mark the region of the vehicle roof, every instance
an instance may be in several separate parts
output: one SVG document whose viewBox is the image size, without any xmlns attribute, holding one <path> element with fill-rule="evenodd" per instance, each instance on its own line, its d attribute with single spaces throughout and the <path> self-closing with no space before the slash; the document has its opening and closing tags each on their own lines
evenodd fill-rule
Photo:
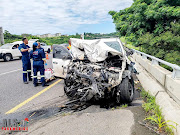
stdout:
<svg viewBox="0 0 180 135">
<path fill-rule="evenodd" d="M 24 42 L 20 41 L 16 41 L 12 43 L 10 44 L 22 44 Z M 39 40 L 40 39 L 30 39 L 29 42 L 35 42 Z"/>
<path fill-rule="evenodd" d="M 9 44 L 7 45 L 9 46 L 13 46 L 15 44 L 11 43 L 7 43 L 3 45 L 2 46 Z M 1 46 L 0 45 L 0 47 L 1 47 Z"/>
</svg>

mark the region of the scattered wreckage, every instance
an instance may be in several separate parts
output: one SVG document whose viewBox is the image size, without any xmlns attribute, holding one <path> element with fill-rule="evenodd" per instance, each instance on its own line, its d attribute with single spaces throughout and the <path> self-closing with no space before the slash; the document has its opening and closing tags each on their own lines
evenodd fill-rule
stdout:
<svg viewBox="0 0 180 135">
<path fill-rule="evenodd" d="M 123 102 L 128 103 L 132 102 L 134 95 L 134 83 L 132 75 L 134 71 L 133 64 L 127 57 L 121 41 L 117 38 L 104 39 L 88 40 L 84 40 L 72 38 L 71 43 L 72 46 L 70 51 L 66 50 L 66 45 L 58 46 L 53 47 L 53 65 L 56 76 L 64 78 L 64 84 L 65 82 L 64 90 L 67 96 L 72 99 L 79 99 L 80 101 L 84 101 L 95 100 L 95 101 L 104 99 L 107 100 L 113 100 L 117 103 Z"/>
</svg>

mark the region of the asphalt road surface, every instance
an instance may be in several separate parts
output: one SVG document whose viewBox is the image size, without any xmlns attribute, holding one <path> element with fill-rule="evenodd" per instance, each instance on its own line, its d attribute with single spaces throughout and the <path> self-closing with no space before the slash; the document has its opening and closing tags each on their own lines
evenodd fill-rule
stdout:
<svg viewBox="0 0 180 135">
<path fill-rule="evenodd" d="M 149 135 L 153 135 L 154 133 L 143 126 L 139 125 L 138 121 L 143 121 L 145 114 L 141 106 L 143 100 L 139 99 L 139 94 L 140 93 L 136 92 L 136 98 L 130 106 L 125 109 L 119 110 L 109 110 L 102 108 L 98 105 L 92 105 L 85 110 L 74 113 L 74 115 L 66 115 L 67 112 L 61 113 L 59 116 L 59 107 L 62 107 L 63 104 L 68 101 L 67 97 L 64 94 L 64 89 L 63 91 L 64 84 L 62 79 L 56 79 L 50 82 L 50 86 L 46 87 L 34 87 L 32 82 L 29 82 L 29 84 L 24 84 L 22 80 L 22 63 L 19 59 L 7 62 L 0 61 L 0 123 L 1 126 L 3 119 L 23 119 L 27 117 L 30 118 L 30 124 L 28 132 L 18 134 L 51 134 L 79 134 L 118 134 Z M 50 53 L 49 57 L 48 64 L 45 68 L 52 68 L 52 56 Z M 56 129 L 52 128 L 53 130 L 50 129 L 45 126 L 37 126 L 41 123 L 49 123 L 48 127 L 57 127 Z M 0 130 L 0 134 L 7 134 L 10 132 L 5 132 Z M 17 132 L 14 132 L 10 134 L 17 134 Z M 63 114 L 65 117 L 61 118 Z M 87 116 L 91 113 L 91 116 Z M 81 127 L 84 129 L 79 129 Z M 93 131 L 90 130 L 93 128 Z"/>
</svg>

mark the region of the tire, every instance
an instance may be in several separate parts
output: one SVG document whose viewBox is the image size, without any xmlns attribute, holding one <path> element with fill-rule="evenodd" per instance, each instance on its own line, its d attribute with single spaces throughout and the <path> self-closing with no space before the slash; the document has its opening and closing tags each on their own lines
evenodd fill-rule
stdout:
<svg viewBox="0 0 180 135">
<path fill-rule="evenodd" d="M 51 53 L 49 52 L 52 50 L 48 49 L 47 53 Z"/>
<path fill-rule="evenodd" d="M 128 77 L 127 77 L 125 78 L 124 78 L 119 86 L 120 94 L 120 98 L 121 102 L 130 103 L 133 101 L 134 95 L 134 82 L 132 76 L 130 81 Z"/>
<path fill-rule="evenodd" d="M 11 60 L 12 58 L 11 54 L 5 54 L 3 58 L 5 62 L 6 61 L 7 62 Z"/>
</svg>

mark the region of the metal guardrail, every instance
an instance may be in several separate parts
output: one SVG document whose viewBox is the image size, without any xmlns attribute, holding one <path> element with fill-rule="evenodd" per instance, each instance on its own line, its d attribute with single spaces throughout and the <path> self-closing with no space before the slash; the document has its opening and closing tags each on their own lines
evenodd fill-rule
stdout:
<svg viewBox="0 0 180 135">
<path fill-rule="evenodd" d="M 152 65 L 159 65 L 159 63 L 161 63 L 170 67 L 173 69 L 172 76 L 173 79 L 180 79 L 180 66 L 179 66 L 175 64 L 170 63 L 155 57 L 142 52 L 138 51 L 134 49 L 131 49 L 138 54 L 141 54 L 143 59 L 151 58 L 152 60 Z"/>
</svg>

